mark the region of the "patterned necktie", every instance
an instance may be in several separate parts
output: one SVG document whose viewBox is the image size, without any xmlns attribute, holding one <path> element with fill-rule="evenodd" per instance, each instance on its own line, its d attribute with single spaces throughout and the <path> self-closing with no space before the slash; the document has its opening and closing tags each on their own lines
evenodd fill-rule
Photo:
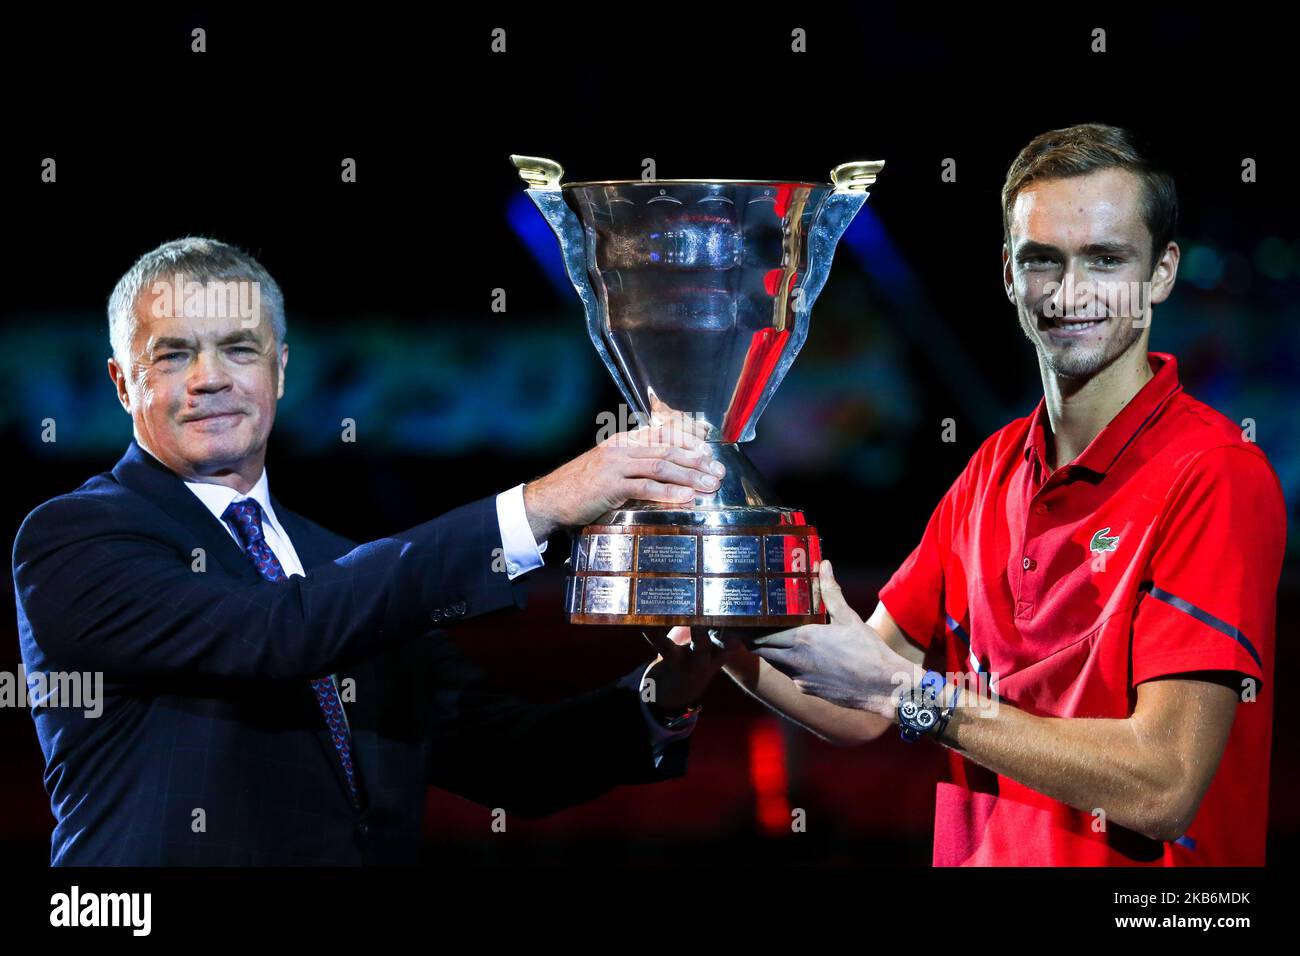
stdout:
<svg viewBox="0 0 1300 956">
<path fill-rule="evenodd" d="M 263 577 L 271 581 L 286 581 L 288 576 L 265 538 L 262 519 L 262 509 L 255 499 L 248 498 L 230 503 L 222 516 L 233 528 L 245 552 Z M 337 689 L 331 676 L 310 681 L 345 773 L 354 804 L 359 806 L 359 794 L 351 752 L 351 739 Z"/>
</svg>

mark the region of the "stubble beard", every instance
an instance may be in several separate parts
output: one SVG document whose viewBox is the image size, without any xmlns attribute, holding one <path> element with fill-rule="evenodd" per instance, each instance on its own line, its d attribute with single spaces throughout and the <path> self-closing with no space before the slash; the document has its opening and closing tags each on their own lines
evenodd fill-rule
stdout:
<svg viewBox="0 0 1300 956">
<path fill-rule="evenodd" d="M 1137 325 L 1137 320 L 1131 317 L 1109 318 L 1108 322 L 1114 324 L 1114 329 L 1100 347 L 1083 345 L 1077 342 L 1067 342 L 1062 347 L 1053 348 L 1045 343 L 1037 328 L 1037 317 L 1025 319 L 1022 312 L 1021 325 L 1022 331 L 1034 347 L 1043 366 L 1059 378 L 1074 380 L 1087 380 L 1102 372 L 1133 347 L 1145 330 Z"/>
</svg>

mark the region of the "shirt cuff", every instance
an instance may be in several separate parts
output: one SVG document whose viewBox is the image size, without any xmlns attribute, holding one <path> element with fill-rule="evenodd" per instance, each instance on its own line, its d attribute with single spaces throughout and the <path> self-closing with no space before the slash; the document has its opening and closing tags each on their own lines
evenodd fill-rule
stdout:
<svg viewBox="0 0 1300 956">
<path fill-rule="evenodd" d="M 698 714 L 692 716 L 676 730 L 669 730 L 660 723 L 649 710 L 647 703 L 641 692 L 645 677 L 653 663 L 639 667 L 619 680 L 618 685 L 631 689 L 637 696 L 644 718 L 649 729 L 654 765 L 659 768 L 665 749 L 674 742 L 690 736 L 698 720 Z"/>
<path fill-rule="evenodd" d="M 510 581 L 545 564 L 542 555 L 546 549 L 547 541 L 538 546 L 529 524 L 523 498 L 523 483 L 498 495 L 496 499 L 496 509 L 507 572 Z"/>
</svg>

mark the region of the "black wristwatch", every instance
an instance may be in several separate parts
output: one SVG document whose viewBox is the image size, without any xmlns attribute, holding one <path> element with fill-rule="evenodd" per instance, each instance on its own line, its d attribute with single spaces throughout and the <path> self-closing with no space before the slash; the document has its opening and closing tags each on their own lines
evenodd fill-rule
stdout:
<svg viewBox="0 0 1300 956">
<path fill-rule="evenodd" d="M 943 706 L 942 699 L 946 683 L 944 676 L 933 670 L 926 672 L 919 683 L 912 688 L 909 694 L 902 697 L 897 706 L 897 714 L 900 725 L 900 734 L 904 740 L 912 743 L 924 735 L 940 736 L 949 722 L 956 699 L 956 694 L 947 706 Z"/>
</svg>

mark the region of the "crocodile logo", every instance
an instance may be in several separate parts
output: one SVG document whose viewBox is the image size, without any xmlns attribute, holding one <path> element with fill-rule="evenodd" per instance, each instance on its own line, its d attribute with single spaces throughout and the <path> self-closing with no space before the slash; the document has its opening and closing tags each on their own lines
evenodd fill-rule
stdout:
<svg viewBox="0 0 1300 956">
<path fill-rule="evenodd" d="M 1120 536 L 1114 536 L 1108 537 L 1107 533 L 1111 530 L 1109 526 L 1099 530 L 1093 535 L 1090 545 L 1090 551 L 1099 553 L 1102 552 L 1115 551 Z"/>
</svg>

